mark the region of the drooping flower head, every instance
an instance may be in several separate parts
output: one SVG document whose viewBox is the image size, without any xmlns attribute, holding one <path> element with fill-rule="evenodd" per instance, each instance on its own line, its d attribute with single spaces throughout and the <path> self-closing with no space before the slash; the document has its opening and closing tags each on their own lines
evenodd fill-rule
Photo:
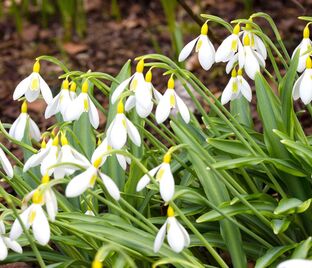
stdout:
<svg viewBox="0 0 312 268">
<path fill-rule="evenodd" d="M 13 169 L 11 164 L 1 147 L 0 148 L 0 163 L 2 167 L 7 175 L 8 176 L 11 178 L 13 177 L 14 173 L 13 174 Z"/>
</svg>

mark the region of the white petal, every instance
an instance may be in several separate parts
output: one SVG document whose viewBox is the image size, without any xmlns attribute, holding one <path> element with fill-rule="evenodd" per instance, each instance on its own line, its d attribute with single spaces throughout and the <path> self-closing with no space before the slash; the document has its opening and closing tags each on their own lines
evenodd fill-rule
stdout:
<svg viewBox="0 0 312 268">
<path fill-rule="evenodd" d="M 45 199 L 46 209 L 47 207 L 47 212 L 51 221 L 53 222 L 55 219 L 56 214 L 58 210 L 57 201 L 56 197 L 52 189 L 47 189 L 44 195 Z"/>
<path fill-rule="evenodd" d="M 292 259 L 283 262 L 278 265 L 277 268 L 312 268 L 312 262 L 311 260 L 297 259 Z"/>
<path fill-rule="evenodd" d="M 46 157 L 42 160 L 40 168 L 42 176 L 43 174 L 44 176 L 47 172 L 49 175 L 49 176 L 53 173 L 54 169 L 55 168 L 49 168 L 52 166 L 56 164 L 57 162 L 57 158 L 58 150 L 59 150 L 57 146 L 52 146 L 49 150 L 49 152 Z"/>
<path fill-rule="evenodd" d="M 30 74 L 30 75 L 21 81 L 17 86 L 14 91 L 13 96 L 13 100 L 17 100 L 19 98 L 24 95 L 29 86 L 31 80 L 32 74 Z"/>
<path fill-rule="evenodd" d="M 125 89 L 129 83 L 130 81 L 133 77 L 132 75 L 131 77 L 127 79 L 120 84 L 118 86 L 114 91 L 111 97 L 111 101 L 113 105 L 114 104 Z"/>
<path fill-rule="evenodd" d="M 92 177 L 96 175 L 96 169 L 92 166 L 87 169 L 87 170 L 73 178 L 68 184 L 66 188 L 65 193 L 67 197 L 75 197 L 80 195 L 90 187 L 90 181 Z"/>
<path fill-rule="evenodd" d="M 246 57 L 244 67 L 246 73 L 253 81 L 255 78 L 255 74 L 260 71 L 259 63 L 258 62 L 257 58 L 256 58 L 251 50 L 250 46 L 246 46 L 245 49 Z"/>
<path fill-rule="evenodd" d="M 238 54 L 235 54 L 228 62 L 226 66 L 226 72 L 227 74 L 230 73 L 234 66 L 234 65 L 238 60 Z"/>
<path fill-rule="evenodd" d="M 178 224 L 177 220 L 173 217 L 169 217 L 168 219 L 167 238 L 168 242 L 170 246 L 174 251 L 178 253 L 182 251 L 185 245 L 185 241 L 184 234 L 181 230 L 181 229 L 178 225 Z"/>
<path fill-rule="evenodd" d="M 114 181 L 109 177 L 106 175 L 102 173 L 100 173 L 100 176 L 108 192 L 115 200 L 119 200 L 120 198 L 120 193 L 118 188 Z"/>
<path fill-rule="evenodd" d="M 262 59 L 266 59 L 267 57 L 267 53 L 265 45 L 261 39 L 262 38 L 260 38 L 256 35 L 254 33 L 254 38 L 256 47 L 258 51 L 261 55 L 264 58 Z"/>
<path fill-rule="evenodd" d="M 250 86 L 246 80 L 242 77 L 240 78 L 241 80 L 241 86 L 240 90 L 244 97 L 250 102 L 252 98 L 252 92 Z"/>
<path fill-rule="evenodd" d="M 107 152 L 107 138 L 105 138 L 101 143 L 95 150 L 92 155 L 91 159 L 91 163 L 92 163 L 100 157 L 102 157 L 102 161 L 100 166 L 103 165 L 107 158 L 107 155 L 103 157 L 102 156 L 103 154 Z"/>
<path fill-rule="evenodd" d="M 23 252 L 22 248 L 19 243 L 6 237 L 3 237 L 4 243 L 5 243 L 7 247 L 16 252 L 21 254 Z M 0 250 L 1 252 L 1 248 Z"/>
<path fill-rule="evenodd" d="M 28 117 L 28 114 L 24 113 L 21 113 L 14 123 L 10 129 L 9 134 L 10 135 L 16 139 L 16 140 L 21 141 L 23 138 L 25 131 L 27 121 Z"/>
<path fill-rule="evenodd" d="M 39 128 L 35 122 L 29 117 L 29 127 L 30 135 L 34 140 L 39 141 L 40 141 L 41 137 L 40 129 Z"/>
<path fill-rule="evenodd" d="M 90 98 L 89 97 L 88 95 L 87 100 L 88 98 L 89 109 L 88 113 L 89 115 L 89 119 L 92 126 L 96 129 L 98 128 L 99 124 L 99 115 L 97 110 L 94 104 Z"/>
<path fill-rule="evenodd" d="M 203 69 L 208 70 L 210 69 L 212 65 L 215 61 L 215 50 L 207 35 L 202 35 L 201 34 L 200 39 L 202 42 L 202 44 L 198 52 L 198 57 L 200 64 L 201 65 Z"/>
<path fill-rule="evenodd" d="M 300 97 L 304 104 L 306 105 L 311 102 L 312 98 L 312 69 L 307 69 L 304 74 L 303 76 L 304 76 L 302 80 L 300 85 L 299 90 Z"/>
<path fill-rule="evenodd" d="M 40 164 L 45 157 L 46 157 L 49 152 L 50 148 L 44 148 L 40 150 L 39 151 L 38 153 L 33 155 L 28 159 L 24 165 L 23 171 L 25 172 L 30 169 L 28 168 L 34 167 Z"/>
<path fill-rule="evenodd" d="M 127 166 L 126 158 L 122 155 L 118 154 L 116 154 L 116 157 L 119 164 L 122 168 L 124 170 L 126 170 Z"/>
<path fill-rule="evenodd" d="M 16 218 L 12 226 L 10 233 L 10 239 L 15 240 L 23 233 L 23 230 L 21 225 L 18 219 Z M 28 216 L 30 211 L 33 207 L 34 206 L 30 206 L 23 212 L 19 215 L 20 218 L 23 223 L 28 230 L 30 226 L 28 222 Z"/>
<path fill-rule="evenodd" d="M 163 174 L 161 178 L 159 178 L 160 196 L 161 194 L 162 199 L 166 202 L 170 201 L 174 194 L 175 186 L 174 179 L 170 169 L 170 165 L 165 163 L 163 163 L 161 168 L 160 168 L 158 172 L 163 169 Z"/>
<path fill-rule="evenodd" d="M 179 55 L 178 61 L 180 62 L 183 61 L 189 56 L 193 49 L 196 43 L 199 38 L 198 36 L 197 38 L 196 38 L 188 43 L 188 44 L 184 46 L 184 47 L 181 51 Z"/>
<path fill-rule="evenodd" d="M 138 115 L 142 118 L 146 118 L 151 112 L 153 107 L 152 96 L 152 84 L 150 83 L 144 83 L 143 86 L 138 87 L 135 93 L 135 95 L 136 103 L 135 101 L 136 107 L 136 111 Z"/>
<path fill-rule="evenodd" d="M 12 178 L 14 174 L 13 175 L 13 170 L 12 166 L 2 149 L 0 147 L 0 162 L 4 170 L 9 177 Z"/>
<path fill-rule="evenodd" d="M 107 135 L 108 135 L 108 143 L 115 149 L 121 149 L 125 144 L 127 140 L 127 138 L 126 119 L 124 114 L 117 114 L 115 118 L 111 124 L 110 128 Z"/>
<path fill-rule="evenodd" d="M 180 113 L 182 117 L 185 122 L 185 123 L 189 123 L 190 119 L 190 114 L 188 109 L 186 105 L 180 97 L 175 93 L 175 97 L 177 102 L 177 106 Z"/>
<path fill-rule="evenodd" d="M 177 221 L 177 224 L 184 236 L 184 240 L 185 242 L 184 246 L 187 247 L 190 245 L 190 239 L 189 235 L 183 225 L 181 224 Z"/>
<path fill-rule="evenodd" d="M 40 89 L 35 90 L 31 90 L 29 87 L 28 89 L 25 93 L 25 97 L 28 102 L 32 102 L 36 100 L 39 97 L 40 93 Z"/>
<path fill-rule="evenodd" d="M 215 55 L 215 61 L 218 62 L 227 62 L 231 56 L 233 56 L 232 46 L 232 42 L 237 42 L 238 36 L 234 34 L 232 34 L 225 39 L 224 40 L 218 48 Z"/>
<path fill-rule="evenodd" d="M 43 97 L 47 104 L 48 104 L 52 101 L 53 97 L 51 91 L 49 87 L 42 77 L 38 74 L 40 82 L 40 89 Z"/>
<path fill-rule="evenodd" d="M 78 97 L 73 101 L 71 103 L 68 107 L 65 112 L 65 117 L 67 121 L 70 121 L 79 119 L 81 115 L 84 111 L 84 105 L 85 93 L 80 93 Z"/>
<path fill-rule="evenodd" d="M 159 124 L 164 122 L 169 116 L 171 108 L 170 105 L 170 98 L 173 93 L 174 93 L 172 89 L 167 89 L 166 91 L 159 101 L 158 105 L 157 106 L 155 115 L 157 123 Z"/>
<path fill-rule="evenodd" d="M 152 90 L 154 95 L 154 97 L 157 103 L 158 103 L 162 96 L 163 95 L 159 92 L 152 86 Z"/>
<path fill-rule="evenodd" d="M 142 145 L 141 144 L 141 140 L 140 135 L 137 129 L 131 121 L 125 117 L 126 122 L 127 130 L 129 137 L 134 144 L 138 146 Z"/>
<path fill-rule="evenodd" d="M 7 246 L 5 244 L 1 236 L 0 237 L 0 261 L 1 261 L 5 260 L 8 254 Z"/>
<path fill-rule="evenodd" d="M 232 98 L 233 79 L 232 77 L 231 77 L 223 92 L 221 97 L 221 101 L 222 105 L 224 105 L 229 102 Z"/>
<path fill-rule="evenodd" d="M 163 226 L 162 226 L 158 232 L 154 241 L 154 251 L 155 253 L 159 251 L 161 247 L 162 243 L 163 244 L 166 232 L 167 222 L 168 221 L 166 221 Z"/>
<path fill-rule="evenodd" d="M 293 87 L 293 90 L 292 95 L 294 100 L 295 100 L 299 99 L 300 95 L 299 89 L 301 84 L 301 82 L 304 76 L 304 74 L 302 74 L 296 81 Z"/>
<path fill-rule="evenodd" d="M 129 96 L 125 103 L 125 111 L 128 112 L 132 109 L 135 105 L 136 100 L 134 95 L 130 95 L 132 96 Z"/>
<path fill-rule="evenodd" d="M 3 221 L 1 219 L 0 221 L 0 235 L 5 234 L 6 230 L 5 232 L 5 226 Z"/>
<path fill-rule="evenodd" d="M 60 93 L 56 95 L 53 99 L 48 105 L 46 108 L 45 113 L 45 117 L 46 119 L 52 117 L 50 116 L 54 115 L 60 111 L 60 103 L 61 91 Z"/>
<path fill-rule="evenodd" d="M 150 177 L 147 175 L 150 174 L 149 175 L 153 177 L 159 169 L 160 167 L 160 165 L 159 165 L 148 172 L 148 174 L 144 174 L 146 175 L 142 176 L 138 182 L 136 189 L 137 192 L 142 190 L 142 189 L 146 187 L 146 186 L 150 181 Z"/>
<path fill-rule="evenodd" d="M 66 111 L 69 106 L 70 106 L 72 101 L 70 95 L 69 90 L 65 89 L 62 89 L 60 93 L 61 95 L 59 101 L 59 111 L 60 111 L 65 121 L 66 119 L 64 117 L 66 117 Z"/>
<path fill-rule="evenodd" d="M 45 245 L 49 242 L 50 238 L 50 229 L 48 221 L 45 215 L 41 206 L 42 205 L 36 205 L 35 210 L 36 208 L 36 213 L 35 218 L 32 225 L 33 233 L 35 238 L 38 242 L 41 245 Z"/>
</svg>

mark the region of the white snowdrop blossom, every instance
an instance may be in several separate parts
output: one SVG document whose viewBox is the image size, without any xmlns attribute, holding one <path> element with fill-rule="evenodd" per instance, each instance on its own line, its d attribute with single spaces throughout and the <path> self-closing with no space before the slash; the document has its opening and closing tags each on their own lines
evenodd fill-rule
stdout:
<svg viewBox="0 0 312 268">
<path fill-rule="evenodd" d="M 47 217 L 46 217 L 42 207 L 44 204 L 44 197 L 42 192 L 38 189 L 33 192 L 32 198 L 32 204 L 25 210 L 20 214 L 20 218 L 27 230 L 31 227 L 33 231 L 33 235 L 40 245 L 45 245 L 49 242 L 50 238 L 50 228 Z M 17 239 L 24 232 L 20 223 L 19 219 L 15 219 L 10 232 L 10 238 L 13 240 Z"/>
<path fill-rule="evenodd" d="M 64 120 L 66 121 L 66 117 L 65 112 L 71 102 L 71 98 L 69 92 L 69 83 L 67 79 L 63 81 L 62 86 L 60 91 L 53 99 L 48 105 L 45 111 L 45 117 L 46 119 L 51 117 L 51 116 L 56 114 L 60 112 L 62 115 Z"/>
<path fill-rule="evenodd" d="M 307 58 L 311 55 L 311 51 L 309 54 L 308 51 L 312 49 L 312 42 L 310 39 L 310 32 L 308 24 L 304 29 L 303 34 L 303 38 L 299 45 L 295 48 L 294 52 L 293 50 L 292 59 L 293 59 L 295 55 L 298 50 L 300 51 L 299 60 L 298 64 L 297 69 L 298 72 L 302 72 L 305 70 L 306 66 L 306 62 Z"/>
<path fill-rule="evenodd" d="M 154 243 L 154 251 L 155 253 L 159 251 L 164 241 L 167 232 L 167 240 L 169 245 L 172 249 L 174 251 L 178 253 L 182 251 L 185 247 L 188 247 L 190 243 L 190 239 L 189 235 L 184 227 L 178 221 L 175 217 L 174 214 L 174 210 L 169 206 L 167 211 L 167 215 L 168 217 L 166 221 L 157 234 Z"/>
<path fill-rule="evenodd" d="M 111 103 L 114 104 L 119 98 L 128 85 L 129 85 L 130 92 L 131 91 L 135 93 L 138 89 L 141 91 L 145 89 L 145 82 L 143 74 L 144 66 L 144 61 L 142 58 L 138 63 L 136 67 L 136 72 L 130 77 L 118 85 L 116 89 L 114 91 L 111 97 Z M 132 102 L 131 98 L 129 102 Z M 132 97 L 136 97 L 136 94 L 135 96 Z"/>
<path fill-rule="evenodd" d="M 67 197 L 76 197 L 80 195 L 85 192 L 89 188 L 93 188 L 96 181 L 97 177 L 101 178 L 101 179 L 109 194 L 116 200 L 120 200 L 120 193 L 118 188 L 114 181 L 109 177 L 101 172 L 100 169 L 102 161 L 102 158 L 100 157 L 93 162 L 93 164 L 89 163 L 89 165 L 85 171 L 78 175 L 73 178 L 68 184 L 66 188 L 65 193 Z"/>
<path fill-rule="evenodd" d="M 305 105 L 309 104 L 311 102 L 312 98 L 312 62 L 310 57 L 309 56 L 306 60 L 306 68 L 305 70 L 296 81 L 294 85 L 292 94 L 294 100 L 298 100 L 300 98 Z"/>
<path fill-rule="evenodd" d="M 14 174 L 13 173 L 13 169 L 11 164 L 1 147 L 0 148 L 0 163 L 1 165 L 8 177 L 12 178 Z"/>
<path fill-rule="evenodd" d="M 9 135 L 16 139 L 16 140 L 20 141 L 23 139 L 27 125 L 28 123 L 29 129 L 29 134 L 30 138 L 32 138 L 37 141 L 39 141 L 41 136 L 40 131 L 38 127 L 35 122 L 31 119 L 27 112 L 27 103 L 28 102 L 24 101 L 21 107 L 21 113 L 18 117 L 13 123 L 9 131 Z"/>
<path fill-rule="evenodd" d="M 140 86 L 137 87 L 134 93 L 134 95 L 129 96 L 125 104 L 125 109 L 128 113 L 131 109 L 135 107 L 137 113 L 141 118 L 145 118 L 151 114 L 153 107 L 153 95 L 156 102 L 158 102 L 162 95 L 155 89 L 151 82 L 152 80 L 152 75 L 151 68 L 146 74 L 145 79 L 145 83 Z"/>
<path fill-rule="evenodd" d="M 208 33 L 208 24 L 206 23 L 202 26 L 201 30 L 201 34 L 196 38 L 188 43 L 181 51 L 178 58 L 179 62 L 181 62 L 185 60 L 191 53 L 195 45 L 195 50 L 198 54 L 198 58 L 199 62 L 203 69 L 208 70 L 209 70 L 215 61 L 215 49 L 213 45 L 209 39 L 207 35 Z"/>
<path fill-rule="evenodd" d="M 174 80 L 171 76 L 168 82 L 168 87 L 164 94 L 160 99 L 156 109 L 155 117 L 158 124 L 163 123 L 169 116 L 172 108 L 177 108 L 182 118 L 185 122 L 185 123 L 189 123 L 190 119 L 190 114 L 188 109 L 186 105 L 182 99 L 177 95 L 174 89 Z"/>
<path fill-rule="evenodd" d="M 69 96 L 70 96 L 71 101 L 75 100 L 77 97 L 76 88 L 77 90 L 77 85 L 73 80 L 70 84 Z"/>
<path fill-rule="evenodd" d="M 312 260 L 296 259 L 292 259 L 285 261 L 281 263 L 276 267 L 278 268 L 312 268 Z"/>
<path fill-rule="evenodd" d="M 98 146 L 93 153 L 92 157 L 91 158 L 91 162 L 93 162 L 100 157 L 102 157 L 102 161 L 101 166 L 104 164 L 107 158 L 108 157 L 112 155 L 110 154 L 106 154 L 113 148 L 108 144 L 107 139 L 106 137 Z M 127 166 L 127 164 L 129 164 L 131 163 L 131 159 L 120 154 L 115 154 L 118 162 L 122 169 L 126 170 Z"/>
<path fill-rule="evenodd" d="M 81 92 L 78 97 L 74 99 L 66 109 L 64 119 L 67 121 L 78 120 L 80 117 L 84 112 L 88 113 L 90 124 L 96 129 L 98 128 L 99 124 L 99 115 L 97 109 L 88 94 L 88 90 L 89 86 L 87 80 L 85 80 L 82 85 Z"/>
<path fill-rule="evenodd" d="M 5 226 L 2 220 L 0 220 L 0 261 L 1 261 L 5 260 L 8 254 L 8 249 L 10 249 L 16 252 L 21 254 L 23 252 L 22 248 L 19 243 L 13 240 L 6 236 L 5 235 Z"/>
<path fill-rule="evenodd" d="M 171 200 L 174 194 L 175 190 L 175 184 L 173 176 L 170 167 L 171 157 L 170 153 L 166 153 L 161 164 L 151 170 L 140 179 L 137 185 L 136 190 L 137 192 L 142 190 L 142 189 L 146 187 L 146 185 L 150 183 L 150 175 L 151 177 L 155 176 L 157 182 L 159 182 L 159 186 L 160 194 L 162 198 L 165 202 L 167 202 Z"/>
<path fill-rule="evenodd" d="M 85 215 L 91 216 L 95 216 L 94 212 L 90 209 L 87 209 L 85 213 Z"/>
<path fill-rule="evenodd" d="M 50 89 L 46 82 L 43 79 L 39 73 L 40 71 L 40 65 L 39 61 L 36 61 L 33 67 L 33 72 L 27 77 L 20 82 L 15 89 L 13 96 L 13 99 L 16 100 L 25 95 L 25 97 L 28 102 L 32 102 L 38 98 L 41 92 L 42 96 L 46 102 L 47 103 L 49 104 L 52 100 L 52 94 Z"/>
<path fill-rule="evenodd" d="M 119 101 L 117 108 L 117 113 L 115 117 L 111 123 L 107 131 L 107 141 L 110 146 L 115 149 L 120 149 L 126 144 L 127 140 L 128 135 L 130 139 L 135 145 L 140 146 L 141 144 L 141 140 L 140 135 L 137 129 L 131 121 L 125 116 L 124 111 L 124 106 L 122 102 L 123 101 Z"/>
<path fill-rule="evenodd" d="M 254 80 L 255 78 L 256 73 L 260 72 L 260 66 L 264 68 L 265 66 L 265 62 L 261 54 L 260 54 L 256 51 L 252 49 L 251 45 L 251 41 L 249 35 L 245 35 L 244 40 L 243 38 L 244 50 L 244 65 L 239 68 L 243 68 L 250 79 Z"/>
</svg>

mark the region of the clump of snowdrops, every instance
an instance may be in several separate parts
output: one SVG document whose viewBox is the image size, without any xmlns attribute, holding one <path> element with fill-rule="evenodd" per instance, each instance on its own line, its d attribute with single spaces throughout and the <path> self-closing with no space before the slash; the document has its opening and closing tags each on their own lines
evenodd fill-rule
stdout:
<svg viewBox="0 0 312 268">
<path fill-rule="evenodd" d="M 170 264 L 176 267 L 247 267 L 247 263 L 255 263 L 255 267 L 311 267 L 312 225 L 311 201 L 312 137 L 306 135 L 298 117 L 302 112 L 312 116 L 311 102 L 312 98 L 312 43 L 310 39 L 309 21 L 303 29 L 303 40 L 290 56 L 274 23 L 266 13 L 255 13 L 248 19 L 239 19 L 229 23 L 213 15 L 202 15 L 207 21 L 202 25 L 200 35 L 186 45 L 180 53 L 178 61 L 183 62 L 194 50 L 202 68 L 208 71 L 217 63 L 226 63 L 224 75 L 230 80 L 218 100 L 209 89 L 209 81 L 202 82 L 193 74 L 165 56 L 155 54 L 145 55 L 125 64 L 116 78 L 106 73 L 71 71 L 58 59 L 48 56 L 37 57 L 32 73 L 17 85 L 12 98 L 21 105 L 21 113 L 13 124 L 0 123 L 1 135 L 24 151 L 23 159 L 16 158 L 4 145 L 0 143 L 1 177 L 14 191 L 13 195 L 0 188 L 0 260 L 4 263 L 19 261 L 35 263 L 42 267 L 164 267 Z M 27 112 L 27 104 L 41 98 L 47 103 L 44 118 L 55 117 L 55 124 L 46 129 L 40 129 Z M 49 61 L 61 67 L 64 73 L 60 75 L 60 91 L 54 96 L 41 75 L 48 76 L 40 67 L 41 61 Z M 209 28 L 225 27 L 229 33 L 218 47 L 209 40 Z M 162 70 L 168 86 L 161 94 L 153 85 L 153 72 L 156 68 Z M 255 131 L 249 103 L 256 98 L 258 115 L 263 131 Z M 176 87 L 177 81 L 189 95 L 196 109 L 191 112 Z M 103 107 L 96 99 L 94 88 L 109 99 L 109 107 Z M 297 100 L 305 105 L 303 111 L 296 111 L 293 104 Z M 267 21 L 268 28 L 261 29 L 256 22 L 262 19 Z M 99 125 L 99 113 L 103 113 L 106 119 L 105 126 Z M 135 73 L 130 73 L 132 63 L 137 65 Z M 271 27 L 274 40 L 266 34 Z M 308 22 L 310 17 L 301 17 Z"/>
</svg>

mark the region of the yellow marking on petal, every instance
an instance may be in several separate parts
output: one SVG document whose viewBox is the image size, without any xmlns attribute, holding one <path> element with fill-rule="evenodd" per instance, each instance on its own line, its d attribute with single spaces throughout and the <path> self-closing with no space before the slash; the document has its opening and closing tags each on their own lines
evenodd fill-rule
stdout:
<svg viewBox="0 0 312 268">
<path fill-rule="evenodd" d="M 136 72 L 139 73 L 143 73 L 144 67 L 144 61 L 142 58 L 137 64 L 136 68 Z"/>
<path fill-rule="evenodd" d="M 39 80 L 36 76 L 35 78 L 32 78 L 30 88 L 32 91 L 38 90 L 39 86 Z"/>
<path fill-rule="evenodd" d="M 152 80 L 152 73 L 151 69 L 146 73 L 145 77 L 145 81 L 150 83 Z"/>
<path fill-rule="evenodd" d="M 237 75 L 236 69 L 234 67 L 231 73 L 231 76 L 234 77 L 238 76 Z"/>
<path fill-rule="evenodd" d="M 174 211 L 172 207 L 170 205 L 167 210 L 167 216 L 169 217 L 173 217 L 174 215 Z"/>
<path fill-rule="evenodd" d="M 36 61 L 33 66 L 33 72 L 39 73 L 40 71 L 40 65 L 39 61 Z"/>
<path fill-rule="evenodd" d="M 43 202 L 43 195 L 41 191 L 37 189 L 37 190 L 34 191 L 32 198 L 32 202 L 35 204 L 42 204 Z"/>
<path fill-rule="evenodd" d="M 61 142 L 63 146 L 66 145 L 70 144 L 68 143 L 68 139 L 67 139 L 65 134 L 63 133 L 62 132 L 61 138 Z"/>
<path fill-rule="evenodd" d="M 89 88 L 88 82 L 89 81 L 85 80 L 82 85 L 82 90 L 81 88 L 82 93 L 87 93 L 88 91 L 88 86 Z"/>
<path fill-rule="evenodd" d="M 201 30 L 201 35 L 207 35 L 208 33 L 208 24 L 206 23 L 202 25 Z"/>
<path fill-rule="evenodd" d="M 202 41 L 203 40 L 199 39 L 196 45 L 195 52 L 198 52 L 200 49 L 202 45 Z"/>
<path fill-rule="evenodd" d="M 122 101 L 119 101 L 118 105 L 117 106 L 117 113 L 119 114 L 124 113 L 124 106 Z"/>
<path fill-rule="evenodd" d="M 311 69 L 312 67 L 312 62 L 310 56 L 308 56 L 306 60 L 306 67 L 307 69 Z"/>
<path fill-rule="evenodd" d="M 253 33 L 251 36 L 251 46 L 254 47 L 255 45 L 255 38 Z"/>
<path fill-rule="evenodd" d="M 34 220 L 35 220 L 36 215 L 36 211 L 34 210 L 33 210 L 29 213 L 28 218 L 28 222 L 31 226 L 32 225 Z"/>
<path fill-rule="evenodd" d="M 303 38 L 309 38 L 310 36 L 310 31 L 308 25 L 306 25 L 303 31 Z"/>
<path fill-rule="evenodd" d="M 42 149 L 46 148 L 46 143 L 44 137 L 41 143 L 41 147 Z"/>
<path fill-rule="evenodd" d="M 242 76 L 243 72 L 242 68 L 241 70 L 240 68 L 237 73 L 237 75 Z"/>
<path fill-rule="evenodd" d="M 238 85 L 236 81 L 234 82 L 233 83 L 232 88 L 232 92 L 235 93 L 237 93 L 238 89 Z"/>
<path fill-rule="evenodd" d="M 90 186 L 93 187 L 95 183 L 97 176 L 98 175 L 93 175 L 90 180 Z"/>
<path fill-rule="evenodd" d="M 174 94 L 170 95 L 170 106 L 171 108 L 175 107 L 175 104 L 176 102 Z"/>
<path fill-rule="evenodd" d="M 240 25 L 238 24 L 236 24 L 233 30 L 233 34 L 238 35 L 240 30 Z"/>
<path fill-rule="evenodd" d="M 94 260 L 92 263 L 92 268 L 102 268 L 103 267 L 102 262 L 98 261 L 99 260 Z"/>
<path fill-rule="evenodd" d="M 62 84 L 62 89 L 68 90 L 69 88 L 69 81 L 66 79 L 65 79 Z"/>
<path fill-rule="evenodd" d="M 97 146 L 98 146 L 102 143 L 101 138 L 98 138 L 97 142 Z"/>
<path fill-rule="evenodd" d="M 75 92 L 77 87 L 77 84 L 76 83 L 72 81 L 70 87 L 70 91 Z"/>
<path fill-rule="evenodd" d="M 162 168 L 157 172 L 156 179 L 156 180 L 160 181 L 161 180 L 163 176 L 165 171 L 164 168 Z"/>
<path fill-rule="evenodd" d="M 58 146 L 59 145 L 59 141 L 58 136 L 55 136 L 54 140 L 53 138 L 52 146 Z"/>
<path fill-rule="evenodd" d="M 27 113 L 27 103 L 25 100 L 22 104 L 21 109 L 21 113 Z"/>
<path fill-rule="evenodd" d="M 171 76 L 168 81 L 167 86 L 168 89 L 174 89 L 175 83 L 173 77 Z"/>
<path fill-rule="evenodd" d="M 84 100 L 84 111 L 88 111 L 89 109 L 88 99 L 86 97 Z"/>
<path fill-rule="evenodd" d="M 112 150 L 112 146 L 111 145 L 107 145 L 107 151 L 108 151 Z"/>
<path fill-rule="evenodd" d="M 137 78 L 133 78 L 133 80 L 131 82 L 130 86 L 130 90 L 135 92 L 138 84 L 138 79 Z"/>
<path fill-rule="evenodd" d="M 232 51 L 236 51 L 237 49 L 237 45 L 238 43 L 236 39 L 232 41 L 231 48 Z"/>
<path fill-rule="evenodd" d="M 163 162 L 169 164 L 171 161 L 171 155 L 168 151 L 164 156 L 163 158 Z"/>
<path fill-rule="evenodd" d="M 42 177 L 41 182 L 43 184 L 48 183 L 50 180 L 50 178 L 48 174 L 46 174 Z"/>
<path fill-rule="evenodd" d="M 102 157 L 97 158 L 93 163 L 93 166 L 96 168 L 98 168 L 100 165 L 102 161 Z"/>
<path fill-rule="evenodd" d="M 125 129 L 126 127 L 126 120 L 124 119 L 122 119 L 122 124 L 124 127 Z"/>
<path fill-rule="evenodd" d="M 250 39 L 248 34 L 246 34 L 243 40 L 244 47 L 245 46 L 250 46 Z"/>
</svg>

